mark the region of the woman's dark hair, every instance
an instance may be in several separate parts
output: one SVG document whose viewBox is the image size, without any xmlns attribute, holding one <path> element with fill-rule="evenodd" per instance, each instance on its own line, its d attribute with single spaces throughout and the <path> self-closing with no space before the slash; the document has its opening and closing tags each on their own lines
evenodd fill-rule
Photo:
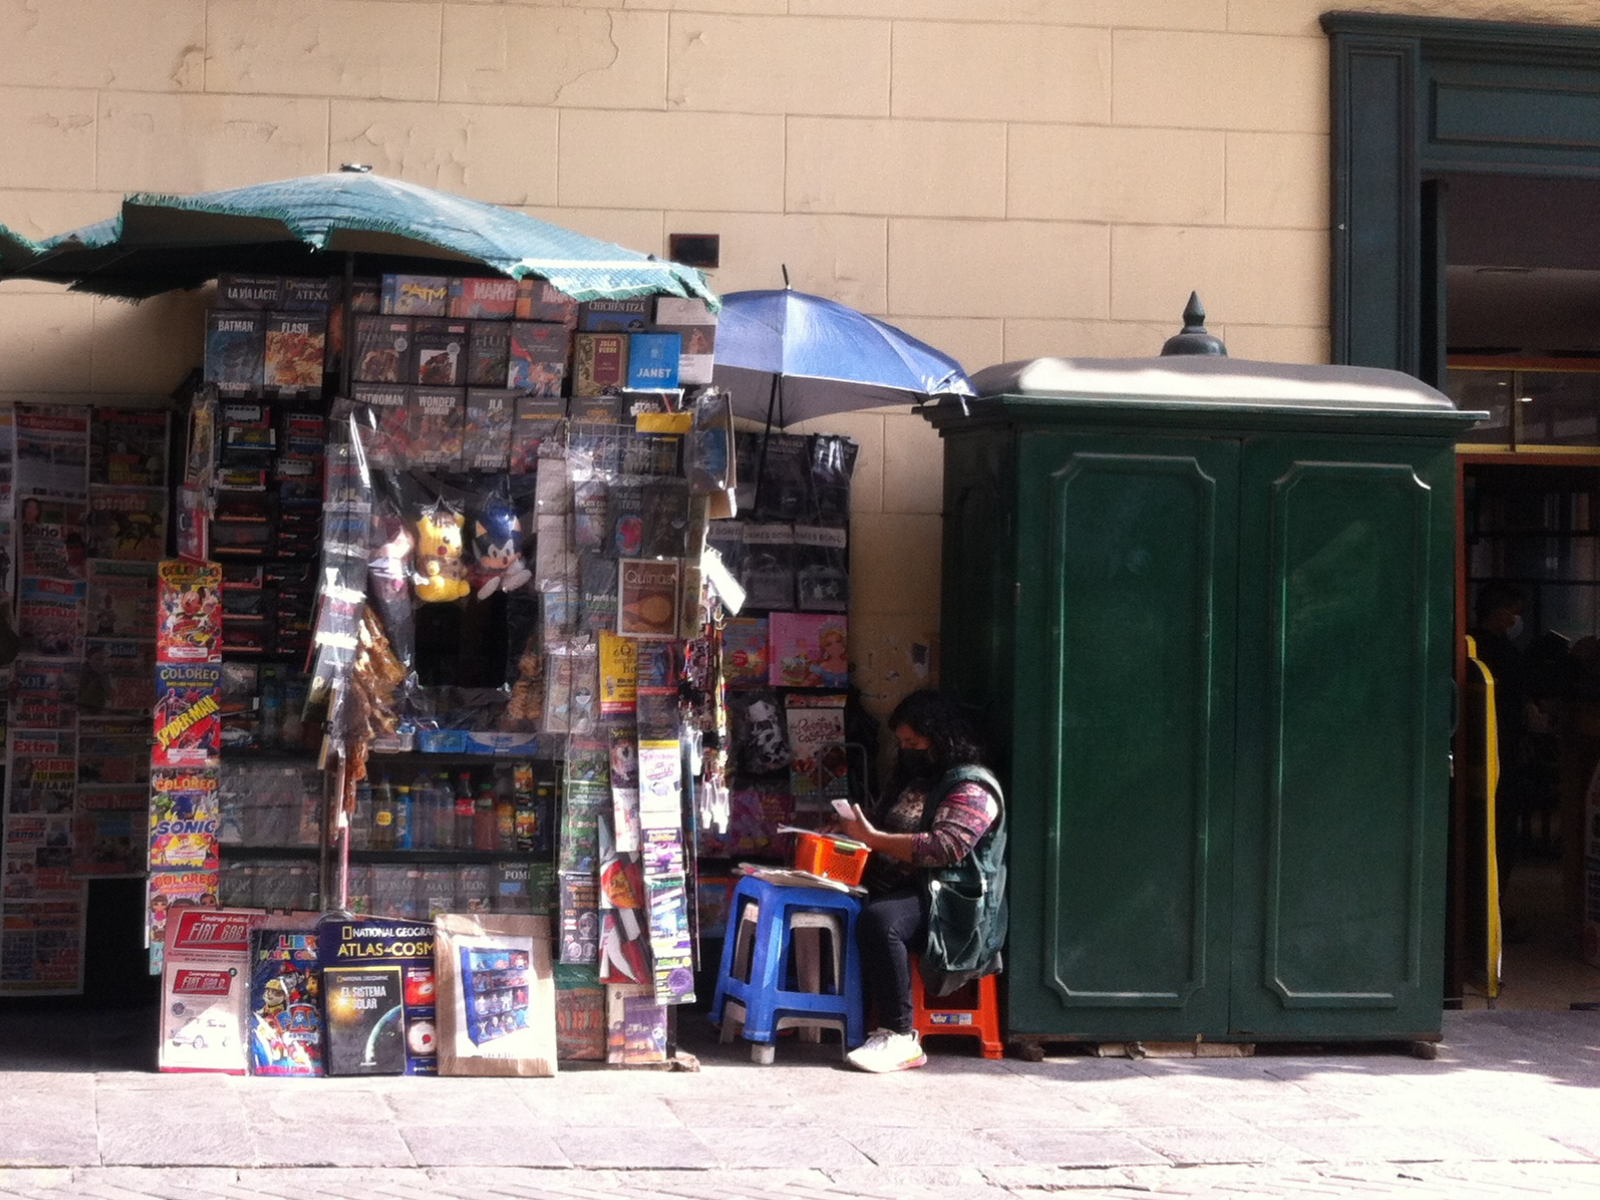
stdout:
<svg viewBox="0 0 1600 1200">
<path fill-rule="evenodd" d="M 980 739 L 974 727 L 951 698 L 929 688 L 911 693 L 903 698 L 890 715 L 887 724 L 891 731 L 904 727 L 929 740 L 933 767 L 940 775 L 954 767 L 981 764 L 984 755 Z"/>
</svg>

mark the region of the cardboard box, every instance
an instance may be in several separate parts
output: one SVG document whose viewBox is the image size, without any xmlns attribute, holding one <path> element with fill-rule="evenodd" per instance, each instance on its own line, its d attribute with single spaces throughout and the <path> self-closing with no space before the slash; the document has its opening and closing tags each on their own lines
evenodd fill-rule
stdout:
<svg viewBox="0 0 1600 1200">
<path fill-rule="evenodd" d="M 531 915 L 475 913 L 442 915 L 435 919 L 435 968 L 438 1002 L 439 1060 L 441 1075 L 549 1077 L 557 1071 L 556 1009 L 549 918 Z"/>
</svg>

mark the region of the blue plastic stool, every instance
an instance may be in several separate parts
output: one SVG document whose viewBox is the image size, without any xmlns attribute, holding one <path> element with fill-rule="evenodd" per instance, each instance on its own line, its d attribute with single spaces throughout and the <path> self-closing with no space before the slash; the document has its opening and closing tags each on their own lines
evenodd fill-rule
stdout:
<svg viewBox="0 0 1600 1200">
<path fill-rule="evenodd" d="M 862 906 L 855 897 L 832 889 L 777 885 L 746 875 L 739 880 L 731 898 L 720 969 L 710 1013 L 712 1020 L 727 1029 L 725 1006 L 733 1002 L 744 1009 L 743 1037 L 752 1044 L 752 1058 L 759 1063 L 771 1063 L 776 1032 L 785 1024 L 817 1021 L 841 1025 L 846 1051 L 860 1045 L 866 1037 L 855 926 Z M 836 920 L 834 981 L 837 992 L 789 990 L 788 970 L 796 917 L 805 914 L 826 915 Z M 747 973 L 736 959 L 740 928 L 747 908 L 755 908 L 755 927 Z"/>
</svg>

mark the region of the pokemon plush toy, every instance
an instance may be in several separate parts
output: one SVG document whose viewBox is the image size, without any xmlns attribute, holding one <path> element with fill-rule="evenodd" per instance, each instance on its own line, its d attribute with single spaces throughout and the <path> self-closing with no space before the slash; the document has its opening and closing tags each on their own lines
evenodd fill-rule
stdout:
<svg viewBox="0 0 1600 1200">
<path fill-rule="evenodd" d="M 441 504 L 422 511 L 417 522 L 416 561 L 419 569 L 414 577 L 414 591 L 418 600 L 425 603 L 456 601 L 465 596 L 471 587 L 463 576 L 461 561 L 463 516 Z"/>
<path fill-rule="evenodd" d="M 520 520 L 510 504 L 494 498 L 480 511 L 473 524 L 473 550 L 479 566 L 489 576 L 477 591 L 478 599 L 486 599 L 498 589 L 510 592 L 527 584 L 532 576 L 520 553 L 522 528 Z"/>
</svg>

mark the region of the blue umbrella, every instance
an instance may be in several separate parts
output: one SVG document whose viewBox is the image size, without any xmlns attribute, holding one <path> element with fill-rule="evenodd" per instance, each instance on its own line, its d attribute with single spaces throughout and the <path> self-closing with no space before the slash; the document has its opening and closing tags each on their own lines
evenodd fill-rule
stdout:
<svg viewBox="0 0 1600 1200">
<path fill-rule="evenodd" d="M 716 334 L 714 381 L 731 392 L 734 415 L 764 421 L 779 429 L 813 418 L 868 408 L 919 403 L 938 396 L 970 397 L 976 394 L 958 362 L 895 327 L 835 301 L 788 289 L 737 292 L 724 296 Z"/>
</svg>

